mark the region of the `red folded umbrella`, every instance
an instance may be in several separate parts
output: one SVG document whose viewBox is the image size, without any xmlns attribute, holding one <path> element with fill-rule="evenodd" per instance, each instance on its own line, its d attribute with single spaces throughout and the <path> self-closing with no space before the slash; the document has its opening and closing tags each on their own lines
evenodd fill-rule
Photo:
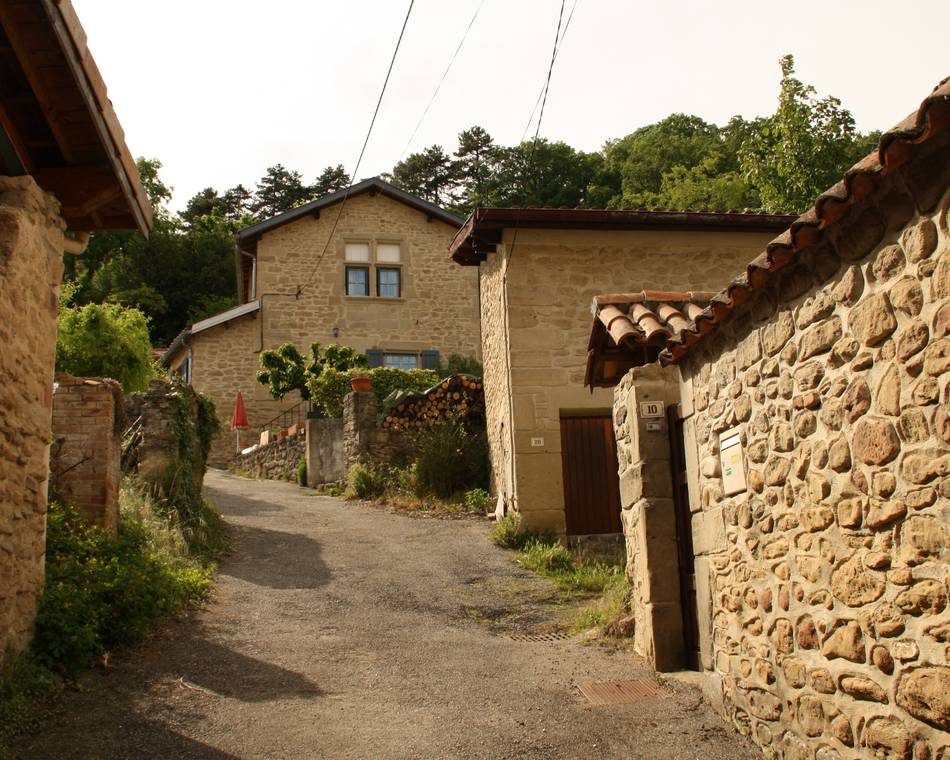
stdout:
<svg viewBox="0 0 950 760">
<path fill-rule="evenodd" d="M 248 429 L 248 420 L 242 393 L 238 391 L 231 419 L 231 430 Z"/>
</svg>

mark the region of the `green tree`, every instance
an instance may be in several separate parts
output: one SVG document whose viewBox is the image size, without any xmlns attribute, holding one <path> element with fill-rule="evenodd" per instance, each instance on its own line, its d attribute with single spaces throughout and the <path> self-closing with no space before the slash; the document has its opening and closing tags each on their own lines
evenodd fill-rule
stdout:
<svg viewBox="0 0 950 760">
<path fill-rule="evenodd" d="M 304 400 L 310 400 L 311 393 L 308 382 L 317 377 L 326 369 L 334 369 L 342 372 L 357 367 L 368 367 L 368 360 L 366 356 L 358 353 L 349 347 L 336 344 L 328 344 L 322 352 L 320 344 L 314 343 L 310 345 L 307 358 L 292 344 L 286 343 L 281 345 L 275 350 L 268 350 L 261 352 L 259 361 L 261 368 L 257 375 L 258 383 L 267 386 L 272 397 L 281 401 L 289 392 L 298 391 Z"/>
<path fill-rule="evenodd" d="M 252 212 L 261 219 L 266 219 L 293 208 L 298 205 L 313 200 L 315 196 L 314 189 L 302 183 L 301 172 L 288 170 L 279 163 L 268 168 L 265 175 L 258 181 L 250 207 Z"/>
<path fill-rule="evenodd" d="M 481 127 L 476 125 L 458 135 L 458 147 L 455 154 L 456 175 L 459 185 L 458 208 L 467 213 L 477 207 L 491 205 L 499 162 L 502 154 L 489 133 Z"/>
<path fill-rule="evenodd" d="M 397 187 L 440 206 L 447 206 L 453 202 L 453 191 L 457 181 L 457 166 L 439 145 L 433 145 L 421 152 L 411 154 L 392 169 L 391 180 Z"/>
<path fill-rule="evenodd" d="M 335 166 L 327 166 L 318 177 L 312 189 L 314 197 L 318 198 L 333 192 L 347 188 L 351 184 L 351 179 L 341 163 Z"/>
<path fill-rule="evenodd" d="M 857 132 L 851 113 L 833 96 L 818 98 L 814 87 L 803 83 L 794 76 L 794 58 L 787 54 L 780 62 L 782 75 L 778 106 L 774 115 L 766 120 L 744 141 L 740 150 L 741 167 L 745 177 L 757 190 L 765 210 L 772 212 L 802 212 L 811 205 L 820 193 L 837 182 L 845 171 L 871 150 L 876 139 L 875 135 L 863 136 Z"/>
<path fill-rule="evenodd" d="M 497 185 L 493 200 L 499 206 L 566 206 L 571 207 L 587 205 L 587 189 L 600 176 L 603 166 L 603 158 L 600 154 L 577 151 L 563 142 L 553 142 L 540 138 L 535 140 L 526 141 L 517 146 L 503 150 L 496 179 Z"/>
<path fill-rule="evenodd" d="M 620 177 L 621 195 L 613 197 L 611 205 L 626 207 L 653 207 L 661 189 L 663 174 L 678 166 L 688 169 L 697 165 L 721 146 L 719 127 L 696 116 L 676 113 L 658 122 L 641 128 L 623 138 L 610 143 L 605 147 L 604 156 L 610 170 Z"/>
<path fill-rule="evenodd" d="M 149 356 L 150 346 L 147 319 L 141 311 L 116 304 L 90 304 L 75 306 L 68 304 L 68 294 L 59 311 L 56 362 L 56 370 L 83 377 L 107 377 L 117 380 L 126 392 L 143 391 L 154 373 Z"/>
</svg>

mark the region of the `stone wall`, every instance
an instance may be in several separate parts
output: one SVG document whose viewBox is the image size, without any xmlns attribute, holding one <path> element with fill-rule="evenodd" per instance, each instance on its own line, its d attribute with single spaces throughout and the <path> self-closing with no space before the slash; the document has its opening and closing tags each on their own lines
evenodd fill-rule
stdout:
<svg viewBox="0 0 950 760">
<path fill-rule="evenodd" d="M 288 341 L 305 351 L 310 343 L 341 343 L 362 352 L 371 348 L 414 353 L 434 349 L 444 358 L 454 353 L 469 356 L 480 356 L 477 272 L 451 264 L 447 251 L 456 228 L 381 194 L 362 193 L 347 200 L 329 249 L 314 277 L 313 268 L 338 215 L 336 205 L 323 210 L 318 218 L 304 217 L 265 233 L 257 244 L 257 291 L 263 304 L 259 312 L 198 333 L 187 340 L 193 355 L 192 385 L 215 401 L 223 422 L 227 423 L 238 389 L 243 393 L 251 432 L 300 401 L 296 392 L 277 403 L 256 380 L 260 349 L 272 349 Z M 400 243 L 402 256 L 403 298 L 347 297 L 344 290 L 344 247 L 346 242 Z M 223 432 L 216 438 L 209 461 L 222 466 L 233 456 L 233 437 Z M 307 282 L 308 286 L 296 298 L 297 287 Z"/>
<path fill-rule="evenodd" d="M 125 423 L 123 392 L 117 381 L 79 378 L 66 374 L 57 374 L 54 388 L 52 430 L 54 439 L 50 456 L 50 497 L 75 508 L 88 519 L 114 534 L 118 526 L 121 446 Z"/>
<path fill-rule="evenodd" d="M 583 386 L 592 297 L 598 294 L 646 289 L 671 290 L 716 290 L 759 252 L 775 234 L 767 233 L 651 231 L 588 231 L 520 229 L 512 254 L 512 230 L 481 266 L 481 307 L 487 417 L 494 487 L 506 489 L 527 528 L 565 534 L 560 420 L 562 413 L 610 413 L 614 400 L 609 389 L 591 391 Z M 511 401 L 506 355 L 511 355 Z M 511 463 L 512 427 L 515 462 Z"/>
<path fill-rule="evenodd" d="M 854 207 L 825 245 L 812 247 L 808 260 L 784 270 L 687 355 L 682 364 L 687 446 L 694 458 L 690 491 L 707 691 L 739 730 L 787 758 L 950 758 L 950 616 L 947 585 L 950 554 L 950 234 L 947 222 L 950 194 L 945 194 L 937 211 L 929 209 L 895 180 L 877 195 L 881 206 Z M 718 449 L 718 434 L 739 427 L 749 489 L 730 498 L 723 494 Z"/>
<path fill-rule="evenodd" d="M 36 598 L 42 587 L 45 545 L 45 524 L 57 309 L 63 266 L 63 225 L 56 200 L 42 192 L 30 177 L 0 177 L 0 373 L 0 668 L 9 653 L 22 650 L 29 641 L 35 615 Z"/>
<path fill-rule="evenodd" d="M 262 479 L 284 480 L 297 482 L 297 469 L 301 458 L 306 456 L 307 445 L 305 433 L 301 431 L 294 435 L 281 438 L 259 447 L 251 452 L 237 456 L 231 461 L 230 469 L 238 473 Z"/>
<path fill-rule="evenodd" d="M 160 380 L 151 380 L 147 392 L 126 396 L 125 414 L 136 441 L 132 454 L 123 464 L 126 469 L 134 473 L 160 495 L 168 495 L 172 489 L 186 488 L 193 497 L 201 493 L 206 466 L 206 461 L 198 432 L 203 420 L 197 395 L 191 386 Z"/>
<path fill-rule="evenodd" d="M 346 473 L 354 464 L 403 464 L 411 455 L 411 446 L 405 433 L 381 427 L 378 412 L 378 402 L 373 392 L 352 392 L 344 398 L 343 431 L 343 447 Z"/>
</svg>

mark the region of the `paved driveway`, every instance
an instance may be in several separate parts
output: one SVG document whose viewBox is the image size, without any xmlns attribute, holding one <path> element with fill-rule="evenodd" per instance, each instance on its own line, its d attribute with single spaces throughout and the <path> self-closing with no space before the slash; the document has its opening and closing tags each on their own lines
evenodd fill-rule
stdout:
<svg viewBox="0 0 950 760">
<path fill-rule="evenodd" d="M 86 674 L 83 692 L 69 693 L 42 733 L 20 739 L 18 758 L 204 758 L 209 760 L 319 758 L 688 758 L 733 760 L 757 755 L 701 703 L 697 690 L 679 684 L 662 698 L 606 707 L 593 707 L 578 693 L 578 683 L 652 677 L 627 651 L 571 639 L 540 642 L 512 640 L 510 634 L 547 628 L 556 615 L 548 582 L 516 567 L 512 554 L 489 544 L 487 522 L 416 518 L 320 496 L 286 483 L 249 481 L 212 470 L 206 479 L 206 494 L 219 505 L 235 535 L 234 553 L 222 562 L 213 599 L 206 609 L 164 627 L 140 648 L 114 656 L 111 669 Z"/>
</svg>

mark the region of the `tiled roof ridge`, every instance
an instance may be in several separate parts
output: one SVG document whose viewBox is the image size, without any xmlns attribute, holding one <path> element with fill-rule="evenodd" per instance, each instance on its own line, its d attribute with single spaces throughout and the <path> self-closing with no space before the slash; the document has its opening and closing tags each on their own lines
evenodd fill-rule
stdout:
<svg viewBox="0 0 950 760">
<path fill-rule="evenodd" d="M 768 244 L 765 251 L 747 265 L 746 270 L 713 297 L 709 305 L 697 316 L 695 328 L 672 337 L 657 358 L 664 364 L 676 363 L 690 347 L 712 331 L 725 316 L 748 299 L 751 292 L 760 288 L 777 272 L 797 260 L 798 254 L 819 240 L 820 233 L 843 218 L 850 208 L 871 195 L 879 186 L 881 177 L 891 174 L 912 158 L 911 146 L 922 143 L 950 124 L 950 76 L 943 79 L 923 101 L 918 109 L 880 137 L 877 149 L 849 169 L 840 181 L 820 195 L 812 207 L 797 218 L 788 229 Z M 934 113 L 936 105 L 944 106 L 938 114 Z"/>
</svg>

